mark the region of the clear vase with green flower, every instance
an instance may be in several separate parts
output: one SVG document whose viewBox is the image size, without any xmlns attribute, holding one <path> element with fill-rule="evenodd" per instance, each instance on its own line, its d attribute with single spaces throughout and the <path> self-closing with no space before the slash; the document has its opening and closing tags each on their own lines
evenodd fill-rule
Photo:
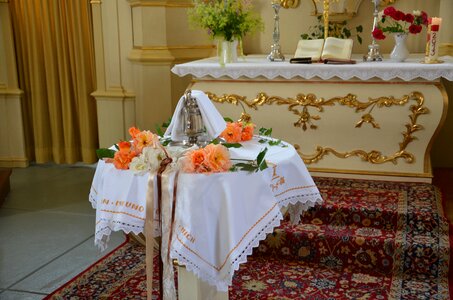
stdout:
<svg viewBox="0 0 453 300">
<path fill-rule="evenodd" d="M 242 40 L 245 35 L 256 32 L 258 30 L 262 30 L 264 26 L 260 16 L 253 12 L 252 0 L 193 0 L 193 7 L 188 10 L 189 23 L 193 26 L 206 29 L 211 38 L 217 40 L 217 52 L 219 57 L 219 61 L 221 65 L 232 62 L 237 58 L 237 48 L 239 45 L 239 50 L 242 56 Z"/>
</svg>

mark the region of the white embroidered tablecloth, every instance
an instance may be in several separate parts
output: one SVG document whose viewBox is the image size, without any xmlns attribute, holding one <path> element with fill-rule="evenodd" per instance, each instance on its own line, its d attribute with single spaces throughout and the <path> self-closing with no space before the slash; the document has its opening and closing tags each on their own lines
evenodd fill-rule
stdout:
<svg viewBox="0 0 453 300">
<path fill-rule="evenodd" d="M 424 57 L 419 54 L 417 55 L 412 55 L 404 62 L 395 63 L 385 59 L 381 62 L 363 62 L 361 56 L 356 55 L 351 57 L 357 61 L 357 64 L 332 65 L 319 63 L 309 64 L 290 64 L 289 60 L 282 62 L 271 62 L 263 55 L 250 55 L 239 59 L 237 63 L 228 64 L 224 66 L 220 66 L 216 57 L 204 59 L 176 65 L 172 68 L 172 72 L 180 76 L 191 75 L 196 78 L 200 78 L 208 76 L 215 78 L 227 77 L 237 79 L 241 77 L 256 78 L 261 76 L 268 79 L 272 79 L 281 77 L 286 79 L 297 78 L 311 79 L 314 78 L 320 78 L 325 80 L 339 78 L 343 80 L 348 80 L 354 78 L 365 80 L 376 78 L 384 80 L 400 79 L 406 81 L 410 81 L 416 79 L 435 80 L 442 78 L 453 81 L 453 56 L 444 56 L 439 58 L 445 63 L 437 64 L 428 64 L 420 63 Z"/>
<path fill-rule="evenodd" d="M 258 153 L 267 145 L 268 151 L 265 158 L 270 168 L 252 174 L 244 171 L 210 174 L 179 174 L 177 189 L 175 223 L 170 255 L 203 280 L 216 287 L 220 291 L 227 291 L 232 279 L 233 273 L 252 251 L 283 219 L 280 208 L 289 204 L 295 204 L 295 218 L 304 210 L 322 202 L 321 196 L 303 162 L 293 147 L 286 144 L 274 146 L 259 143 L 257 136 L 251 141 L 242 143 L 243 148 L 229 148 L 232 159 L 255 159 Z M 148 175 L 138 176 L 129 171 L 116 170 L 113 165 L 99 161 L 93 181 L 89 198 L 96 211 L 96 224 L 95 243 L 104 249 L 111 231 L 133 232 L 137 234 L 143 232 L 146 206 L 146 194 Z"/>
</svg>

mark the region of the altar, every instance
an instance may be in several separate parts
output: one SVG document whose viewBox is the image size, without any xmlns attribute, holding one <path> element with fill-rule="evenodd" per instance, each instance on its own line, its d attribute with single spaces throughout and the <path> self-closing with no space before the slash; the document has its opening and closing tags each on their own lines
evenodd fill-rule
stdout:
<svg viewBox="0 0 453 300">
<path fill-rule="evenodd" d="M 358 63 L 353 65 L 293 64 L 287 62 L 269 62 L 264 55 L 250 55 L 239 59 L 237 63 L 228 64 L 224 67 L 220 66 L 215 57 L 173 66 L 172 72 L 180 76 L 193 76 L 190 88 L 205 91 L 224 116 L 237 117 L 244 111 L 251 115 L 253 122 L 259 126 L 272 127 L 274 135 L 292 143 L 312 175 L 321 175 L 431 182 L 432 176 L 430 154 L 431 146 L 445 119 L 448 98 L 440 78 L 453 81 L 453 58 L 448 56 L 440 58 L 445 62 L 440 64 L 423 64 L 421 55 L 412 56 L 404 63 L 388 62 L 361 62 L 361 56 L 352 56 Z"/>
</svg>

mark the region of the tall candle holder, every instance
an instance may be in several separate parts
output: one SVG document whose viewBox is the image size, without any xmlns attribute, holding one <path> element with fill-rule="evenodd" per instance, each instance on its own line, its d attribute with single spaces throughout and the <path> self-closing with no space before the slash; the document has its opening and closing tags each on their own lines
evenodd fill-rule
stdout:
<svg viewBox="0 0 453 300">
<path fill-rule="evenodd" d="M 380 47 L 377 43 L 374 37 L 372 35 L 372 42 L 368 47 L 368 53 L 363 57 L 363 61 L 382 61 L 383 57 L 380 53 Z M 374 16 L 372 31 L 374 31 L 377 27 L 378 21 L 379 23 L 378 14 L 378 8 L 381 0 L 373 0 L 374 6 L 374 12 L 373 16 Z"/>
<path fill-rule="evenodd" d="M 327 39 L 329 31 L 329 12 L 330 0 L 324 0 L 323 3 L 323 12 L 324 30 L 324 39 Z"/>
<path fill-rule="evenodd" d="M 433 17 L 429 19 L 427 31 L 427 41 L 426 46 L 425 57 L 423 62 L 430 64 L 440 63 L 444 62 L 438 59 L 439 46 L 439 42 L 438 38 L 442 19 L 437 17 Z"/>
<path fill-rule="evenodd" d="M 280 0 L 273 0 L 272 3 L 272 7 L 274 10 L 274 24 L 273 39 L 273 43 L 271 47 L 271 51 L 267 58 L 271 61 L 284 61 L 285 59 L 284 55 L 281 52 L 281 48 L 279 42 L 280 37 L 279 22 L 279 11 L 281 7 L 281 5 Z"/>
</svg>

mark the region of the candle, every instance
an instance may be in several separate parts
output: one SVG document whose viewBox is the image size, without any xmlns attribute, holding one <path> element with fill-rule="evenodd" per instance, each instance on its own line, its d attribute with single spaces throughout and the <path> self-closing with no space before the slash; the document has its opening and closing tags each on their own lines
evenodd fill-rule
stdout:
<svg viewBox="0 0 453 300">
<path fill-rule="evenodd" d="M 428 20 L 427 42 L 425 54 L 425 63 L 438 63 L 438 49 L 439 47 L 438 36 L 442 20 L 441 18 L 437 17 L 433 17 Z"/>
</svg>

